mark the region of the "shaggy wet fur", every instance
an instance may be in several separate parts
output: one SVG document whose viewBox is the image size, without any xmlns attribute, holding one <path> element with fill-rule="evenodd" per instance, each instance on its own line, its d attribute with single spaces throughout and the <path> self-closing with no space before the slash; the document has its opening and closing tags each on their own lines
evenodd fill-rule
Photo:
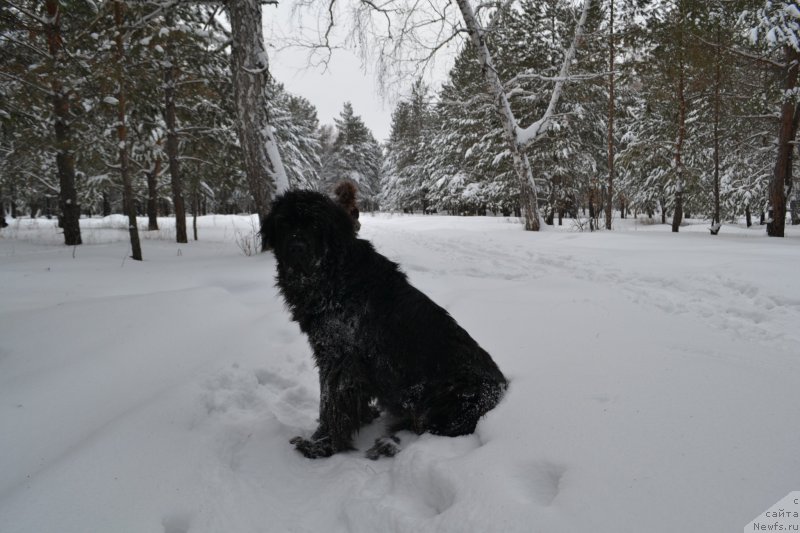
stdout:
<svg viewBox="0 0 800 533">
<path fill-rule="evenodd" d="M 291 441 L 308 458 L 324 457 L 352 448 L 353 434 L 385 410 L 391 423 L 389 436 L 379 439 L 367 455 L 372 458 L 396 453 L 398 440 L 392 433 L 401 430 L 456 436 L 472 433 L 481 417 L 498 403 L 508 383 L 492 359 L 447 312 L 410 284 L 398 265 L 376 252 L 368 241 L 356 238 L 352 221 L 341 207 L 324 195 L 308 191 L 291 191 L 276 199 L 261 231 L 275 254 L 278 266 L 277 284 L 294 318 L 308 337 L 320 377 L 319 426 L 310 438 L 297 437 Z"/>
</svg>

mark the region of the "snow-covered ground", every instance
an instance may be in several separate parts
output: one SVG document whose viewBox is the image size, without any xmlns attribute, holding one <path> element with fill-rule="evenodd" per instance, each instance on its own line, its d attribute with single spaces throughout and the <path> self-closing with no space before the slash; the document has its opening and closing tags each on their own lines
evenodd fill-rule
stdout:
<svg viewBox="0 0 800 533">
<path fill-rule="evenodd" d="M 273 285 L 275 261 L 270 254 L 245 256 L 239 246 L 252 226 L 249 217 L 201 217 L 200 241 L 176 246 L 170 228 L 143 236 L 144 263 L 128 259 L 127 234 L 119 220 L 84 220 L 83 247 L 65 248 L 51 221 L 15 221 L 0 234 L 0 533 L 14 533 L 487 532 L 735 532 L 800 484 L 800 232 L 791 227 L 787 239 L 768 239 L 761 228 L 725 227 L 713 238 L 701 222 L 672 235 L 667 226 L 617 220 L 615 232 L 578 233 L 568 227 L 531 234 L 507 218 L 384 216 L 364 216 L 362 232 L 384 254 L 400 262 L 413 283 L 446 308 L 489 351 L 512 382 L 504 401 L 481 421 L 474 435 L 457 438 L 402 434 L 404 450 L 395 458 L 369 462 L 358 451 L 312 462 L 294 451 L 288 439 L 314 429 L 318 397 L 317 380 L 307 343 L 287 315 Z M 380 430 L 372 425 L 358 437 L 363 451 Z"/>
</svg>

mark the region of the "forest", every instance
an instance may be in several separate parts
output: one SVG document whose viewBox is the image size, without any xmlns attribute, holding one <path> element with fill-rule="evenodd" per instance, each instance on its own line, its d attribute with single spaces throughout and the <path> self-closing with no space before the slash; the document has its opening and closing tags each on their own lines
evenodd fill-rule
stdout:
<svg viewBox="0 0 800 533">
<path fill-rule="evenodd" d="M 442 533 L 800 531 L 800 426 L 795 422 L 800 398 L 800 282 L 800 206 L 795 153 L 799 120 L 800 4 L 791 0 L 0 0 L 0 340 L 0 533 L 273 533 Z M 442 393 L 424 381 L 402 386 L 409 398 L 446 398 L 454 390 L 472 403 L 469 374 L 445 372 L 436 357 L 452 342 L 439 320 L 398 305 L 391 276 L 374 276 L 386 261 L 401 272 L 405 294 L 424 294 L 488 353 L 510 385 L 468 435 L 418 433 L 431 410 L 400 419 L 365 397 L 379 386 L 373 374 L 326 388 L 326 376 L 376 366 L 374 373 L 395 373 L 394 366 L 373 365 L 390 338 L 431 344 L 401 356 L 433 368 Z M 287 269 L 262 246 L 259 229 L 277 196 L 295 187 L 332 194 L 344 179 L 357 183 L 360 201 L 358 239 L 333 205 L 334 222 L 315 220 L 313 209 L 288 218 L 313 227 L 311 262 L 295 270 L 307 320 L 302 321 L 278 286 Z M 376 124 L 361 91 L 346 101 L 320 82 L 325 100 L 303 95 L 283 69 L 284 49 L 307 59 L 293 68 L 334 68 L 342 48 L 369 66 L 391 114 Z M 358 408 L 333 410 L 364 422 L 350 450 L 310 460 L 294 447 L 319 436 L 321 412 L 338 396 L 357 397 Z M 367 451 L 390 438 L 401 449 L 392 457 L 368 458 Z M 344 271 L 358 274 L 338 284 L 321 278 Z M 451 357 L 471 359 L 461 336 Z M 297 24 L 275 32 L 280 11 Z M 319 346 L 336 361 L 320 369 Z M 377 342 L 357 347 L 374 325 Z M 326 326 L 311 338 L 308 323 Z"/>
<path fill-rule="evenodd" d="M 375 47 L 384 72 L 412 63 L 400 79 L 389 139 L 379 143 L 350 103 L 345 103 L 335 124 L 320 124 L 314 104 L 285 90 L 280 80 L 272 78 L 258 12 L 266 2 L 34 0 L 2 0 L 0 11 L 0 198 L 7 217 L 58 217 L 67 244 L 80 244 L 79 218 L 119 213 L 149 217 L 148 229 L 156 229 L 157 216 L 216 213 L 266 213 L 271 196 L 286 186 L 327 190 L 344 178 L 359 184 L 362 210 L 475 215 L 497 214 L 524 216 L 528 230 L 581 217 L 590 229 L 613 227 L 613 217 L 643 216 L 679 230 L 683 218 L 708 219 L 713 234 L 726 222 L 765 225 L 768 235 L 783 236 L 785 223 L 800 224 L 800 208 L 793 185 L 794 148 L 800 112 L 797 102 L 800 10 L 795 2 L 731 0 L 643 0 L 467 2 L 335 1 L 325 6 L 297 2 L 323 18 L 319 46 L 324 49 L 332 26 L 352 24 L 351 46 Z M 425 82 L 426 61 L 451 41 L 458 43 L 452 67 L 441 86 Z M 178 224 L 177 241 L 186 242 L 186 224 Z M 334 9 L 346 14 L 335 20 Z"/>
</svg>

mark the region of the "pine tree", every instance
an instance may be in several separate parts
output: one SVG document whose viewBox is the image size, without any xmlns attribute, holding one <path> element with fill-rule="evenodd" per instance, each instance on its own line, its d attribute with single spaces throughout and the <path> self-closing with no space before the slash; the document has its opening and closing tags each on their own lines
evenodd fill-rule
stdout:
<svg viewBox="0 0 800 533">
<path fill-rule="evenodd" d="M 499 154 L 505 154 L 500 133 L 500 125 L 490 101 L 483 89 L 474 49 L 466 46 L 456 59 L 448 80 L 442 87 L 434 111 L 433 139 L 429 143 L 427 171 L 429 183 L 425 188 L 430 203 L 437 209 L 457 214 L 478 210 L 478 205 L 492 203 L 487 193 L 492 189 L 498 190 L 497 183 L 512 183 L 510 194 L 515 196 L 519 191 L 509 159 Z M 519 205 L 518 196 L 506 199 L 494 198 L 500 203 L 509 200 L 514 207 Z"/>
<path fill-rule="evenodd" d="M 323 185 L 326 190 L 332 190 L 336 183 L 342 180 L 350 180 L 356 183 L 359 189 L 359 196 L 362 203 L 369 209 L 375 209 L 380 189 L 380 174 L 382 162 L 382 154 L 380 146 L 361 118 L 355 114 L 351 103 L 346 101 L 339 117 L 334 119 L 337 132 L 332 148 L 332 159 L 330 163 L 330 172 L 323 178 L 327 179 Z"/>
<path fill-rule="evenodd" d="M 782 93 L 780 103 L 780 116 L 777 145 L 777 156 L 772 177 L 769 186 L 769 218 L 767 226 L 768 236 L 784 237 L 787 200 L 790 196 L 793 183 L 792 173 L 794 145 L 800 120 L 800 107 L 797 102 L 798 73 L 800 72 L 800 10 L 796 2 L 767 1 L 764 6 L 755 13 L 757 24 L 753 31 L 754 40 L 762 39 L 766 41 L 767 51 L 779 66 L 782 80 Z"/>
<path fill-rule="evenodd" d="M 290 186 L 300 188 L 315 188 L 319 179 L 320 157 L 321 145 L 319 137 L 319 123 L 315 107 L 304 98 L 288 93 L 281 84 L 273 82 L 270 86 L 271 96 L 270 101 L 270 114 L 274 128 L 278 147 L 285 165 Z"/>
<path fill-rule="evenodd" d="M 429 100 L 428 89 L 420 79 L 412 85 L 410 96 L 398 103 L 392 115 L 390 138 L 387 144 L 381 192 L 381 204 L 388 209 L 400 209 L 406 211 L 420 210 L 424 213 L 429 209 L 427 196 L 429 181 L 426 165 L 427 159 L 430 155 L 428 145 L 433 119 Z"/>
<path fill-rule="evenodd" d="M 9 166 L 5 180 L 19 180 L 13 184 L 6 184 L 6 190 L 19 191 L 27 189 L 28 202 L 34 215 L 39 207 L 39 199 L 44 199 L 46 214 L 51 213 L 50 198 L 58 196 L 59 226 L 63 228 L 65 244 L 74 245 L 81 244 L 79 220 L 81 199 L 78 194 L 80 176 L 76 170 L 75 147 L 81 143 L 81 108 L 77 97 L 86 87 L 86 72 L 85 61 L 87 54 L 85 33 L 74 40 L 71 35 L 92 12 L 91 6 L 59 3 L 54 1 L 36 2 L 18 0 L 0 5 L 0 30 L 4 37 L 0 46 L 2 61 L 2 89 L 5 111 L 3 115 L 4 142 L 8 143 L 3 162 L 14 164 L 16 171 Z M 37 179 L 39 185 L 20 187 L 27 179 L 20 175 L 28 172 Z"/>
</svg>

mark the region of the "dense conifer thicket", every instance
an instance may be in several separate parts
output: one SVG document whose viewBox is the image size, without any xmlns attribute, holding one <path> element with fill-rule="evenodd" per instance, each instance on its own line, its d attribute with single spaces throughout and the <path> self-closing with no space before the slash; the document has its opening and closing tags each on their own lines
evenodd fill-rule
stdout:
<svg viewBox="0 0 800 533">
<path fill-rule="evenodd" d="M 793 156 L 800 111 L 797 101 L 800 8 L 797 3 L 756 0 L 600 0 L 592 2 L 567 79 L 558 78 L 575 31 L 580 6 L 565 0 L 520 0 L 476 7 L 495 69 L 518 125 L 530 124 L 546 113 L 556 81 L 567 81 L 543 136 L 521 146 L 531 165 L 540 214 L 548 224 L 560 224 L 565 217 L 583 216 L 594 227 L 611 226 L 612 216 L 646 215 L 679 228 L 683 217 L 707 218 L 713 226 L 737 218 L 766 223 L 768 234 L 782 236 L 786 219 L 798 221 Z M 150 229 L 157 224 L 156 215 L 256 212 L 240 145 L 231 62 L 232 38 L 223 7 L 212 2 L 102 2 L 11 0 L 0 3 L 0 200 L 8 216 L 58 216 L 68 244 L 80 244 L 78 216 L 130 213 L 150 216 Z M 357 182 L 363 209 L 430 213 L 522 215 L 520 184 L 492 93 L 488 91 L 475 47 L 464 38 L 448 76 L 439 88 L 412 80 L 393 111 L 390 138 L 381 146 L 348 102 L 333 125 L 320 125 L 314 104 L 285 90 L 279 80 L 270 79 L 264 103 L 290 186 L 329 191 L 342 178 Z M 386 3 L 402 14 L 400 0 Z M 178 227 L 178 240 L 186 241 L 186 229 Z"/>
</svg>

